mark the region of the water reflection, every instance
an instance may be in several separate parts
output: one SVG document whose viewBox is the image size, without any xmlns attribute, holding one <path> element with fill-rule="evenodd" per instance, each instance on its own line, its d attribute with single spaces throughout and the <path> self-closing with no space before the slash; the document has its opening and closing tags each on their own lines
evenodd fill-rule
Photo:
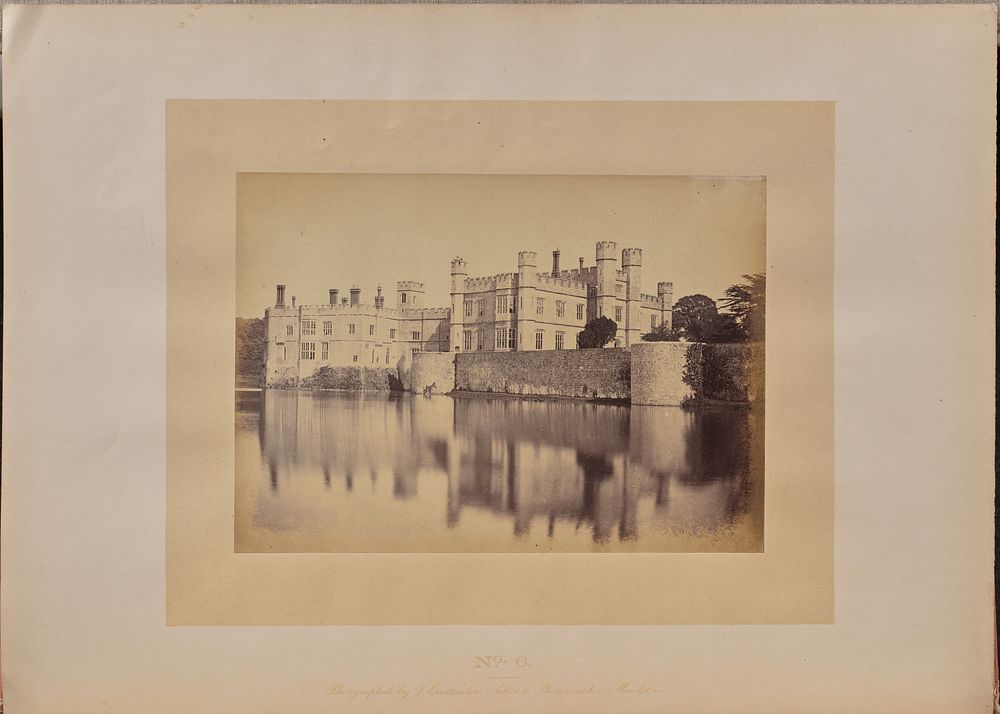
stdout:
<svg viewBox="0 0 1000 714">
<path fill-rule="evenodd" d="M 635 551 L 762 551 L 763 538 L 763 415 L 734 408 L 693 412 L 661 407 L 633 407 L 564 401 L 533 401 L 501 397 L 458 397 L 268 391 L 237 393 L 237 551 L 425 552 L 630 550 Z"/>
</svg>

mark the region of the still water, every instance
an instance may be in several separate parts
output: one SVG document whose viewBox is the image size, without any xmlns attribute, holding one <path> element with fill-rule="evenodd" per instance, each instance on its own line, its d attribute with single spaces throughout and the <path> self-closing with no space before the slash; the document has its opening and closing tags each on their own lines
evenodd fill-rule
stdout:
<svg viewBox="0 0 1000 714">
<path fill-rule="evenodd" d="M 668 407 L 644 407 L 489 396 L 434 396 L 264 390 L 236 393 L 236 551 L 241 552 L 759 552 L 763 550 L 763 414 L 736 407 L 691 411 Z"/>
</svg>

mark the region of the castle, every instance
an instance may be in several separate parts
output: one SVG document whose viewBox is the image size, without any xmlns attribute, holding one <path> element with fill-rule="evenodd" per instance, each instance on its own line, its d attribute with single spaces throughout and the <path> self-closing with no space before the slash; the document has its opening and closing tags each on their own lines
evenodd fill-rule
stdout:
<svg viewBox="0 0 1000 714">
<path fill-rule="evenodd" d="M 522 351 L 576 349 L 577 337 L 589 320 L 605 315 L 619 326 L 611 347 L 628 347 L 640 341 L 640 336 L 663 324 L 672 325 L 672 282 L 658 282 L 656 295 L 641 294 L 642 249 L 626 248 L 621 253 L 621 270 L 615 241 L 601 241 L 596 244 L 596 264 L 586 267 L 581 256 L 578 269 L 562 270 L 559 249 L 553 251 L 551 271 L 539 272 L 536 252 L 518 252 L 517 272 L 469 278 L 467 262 L 458 256 L 451 263 L 451 307 L 424 307 L 424 284 L 410 281 L 397 282 L 395 307 L 385 307 L 381 285 L 372 303 L 364 302 L 359 287 L 350 288 L 349 297 L 340 298 L 338 289 L 330 289 L 327 305 L 296 305 L 296 298 L 285 304 L 285 285 L 277 285 L 275 305 L 265 310 L 266 355 L 266 384 L 270 386 L 307 377 L 321 367 L 378 367 L 395 369 L 404 365 L 414 352 Z"/>
</svg>

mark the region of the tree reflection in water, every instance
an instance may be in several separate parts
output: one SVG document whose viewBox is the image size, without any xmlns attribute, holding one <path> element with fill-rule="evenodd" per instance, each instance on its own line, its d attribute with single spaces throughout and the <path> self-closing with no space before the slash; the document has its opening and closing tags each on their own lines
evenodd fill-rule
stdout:
<svg viewBox="0 0 1000 714">
<path fill-rule="evenodd" d="M 763 414 L 739 408 L 692 411 L 662 407 L 635 407 L 567 401 L 526 400 L 503 397 L 446 397 L 415 399 L 408 396 L 270 391 L 237 394 L 237 538 L 263 548 L 272 534 L 294 535 L 294 549 L 362 551 L 371 548 L 404 552 L 526 549 L 579 550 L 584 533 L 598 549 L 660 550 L 726 547 L 720 538 L 738 526 L 750 533 L 739 538 L 743 548 L 761 550 L 763 527 Z M 372 488 L 356 489 L 355 474 L 369 472 Z M 331 483 L 343 479 L 344 490 L 330 489 Z M 534 536 L 531 528 L 540 520 L 542 530 Z M 255 435 L 253 451 L 245 439 Z"/>
</svg>

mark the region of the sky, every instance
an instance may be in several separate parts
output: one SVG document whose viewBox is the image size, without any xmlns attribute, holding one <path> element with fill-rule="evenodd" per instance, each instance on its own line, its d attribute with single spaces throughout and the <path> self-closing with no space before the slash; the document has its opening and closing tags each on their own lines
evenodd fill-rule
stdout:
<svg viewBox="0 0 1000 714">
<path fill-rule="evenodd" d="M 450 260 L 459 255 L 466 260 L 470 277 L 517 271 L 517 252 L 536 250 L 541 273 L 550 270 L 553 249 L 560 248 L 562 269 L 576 268 L 582 255 L 587 266 L 595 264 L 595 242 L 612 239 L 621 248 L 643 248 L 642 293 L 655 295 L 657 281 L 674 282 L 674 299 L 699 292 L 716 299 L 745 273 L 765 272 L 766 202 L 764 178 L 619 176 L 386 174 L 305 174 L 241 173 L 237 181 L 236 308 L 238 317 L 262 317 L 264 309 L 274 303 L 276 283 L 286 284 L 286 303 L 294 294 L 301 305 L 327 303 L 329 288 L 339 288 L 343 297 L 354 284 L 361 287 L 363 301 L 370 303 L 380 282 L 389 305 L 394 304 L 397 280 L 425 282 L 427 307 L 450 306 Z"/>
</svg>

